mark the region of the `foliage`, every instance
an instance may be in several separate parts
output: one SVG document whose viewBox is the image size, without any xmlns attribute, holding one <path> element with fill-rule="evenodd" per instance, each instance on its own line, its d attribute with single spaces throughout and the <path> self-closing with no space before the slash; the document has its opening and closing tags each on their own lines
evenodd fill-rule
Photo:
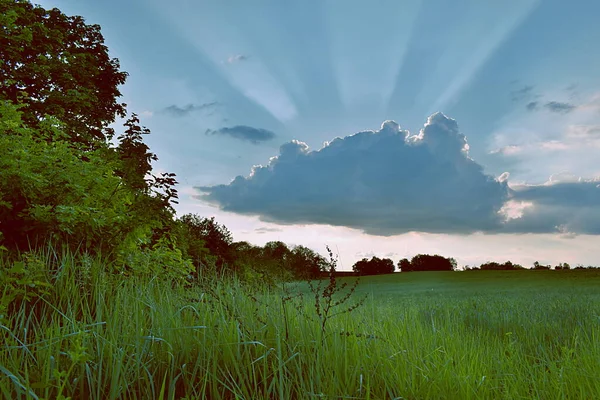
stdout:
<svg viewBox="0 0 600 400">
<path fill-rule="evenodd" d="M 142 249 L 123 255 L 122 260 L 126 269 L 122 273 L 135 276 L 153 278 L 155 277 L 163 281 L 173 281 L 181 283 L 185 282 L 194 270 L 191 260 L 183 258 L 181 250 L 172 246 L 164 236 L 155 244 L 150 248 Z"/>
<path fill-rule="evenodd" d="M 353 265 L 352 270 L 360 275 L 373 275 L 386 274 L 393 273 L 395 268 L 392 260 L 387 258 L 381 259 L 375 256 L 373 256 L 371 260 L 364 258 Z"/>
<path fill-rule="evenodd" d="M 456 261 L 451 258 L 447 258 L 437 255 L 418 254 L 411 259 L 410 263 L 406 263 L 405 259 L 400 261 L 399 266 L 402 272 L 425 271 L 453 271 L 456 267 Z"/>
<path fill-rule="evenodd" d="M 70 397 L 95 399 L 146 398 L 274 399 L 329 398 L 383 399 L 388 398 L 437 399 L 600 398 L 600 383 L 597 378 L 600 362 L 598 345 L 600 305 L 598 270 L 557 272 L 491 271 L 476 274 L 450 273 L 397 274 L 362 278 L 355 295 L 370 295 L 361 308 L 328 320 L 326 337 L 322 342 L 320 322 L 314 315 L 314 299 L 306 295 L 298 312 L 288 304 L 287 325 L 281 310 L 280 291 L 258 291 L 235 280 L 215 281 L 212 285 L 216 299 L 202 287 L 183 288 L 149 280 L 108 275 L 106 284 L 93 283 L 90 296 L 81 296 L 73 278 L 80 265 L 58 259 L 58 265 L 67 265 L 55 279 L 56 290 L 39 297 L 38 315 L 23 303 L 0 324 L 0 397 L 9 399 Z M 93 270 L 101 276 L 113 267 L 104 264 Z M 296 290 L 307 295 L 312 293 L 307 284 L 300 284 Z M 342 278 L 337 285 L 353 280 Z"/>
<path fill-rule="evenodd" d="M 537 261 L 535 261 L 533 265 L 535 267 L 532 269 L 537 270 L 550 270 L 551 268 L 551 266 L 549 265 L 542 265 Z"/>
<path fill-rule="evenodd" d="M 488 262 L 481 265 L 479 266 L 480 270 L 517 270 L 524 269 L 521 265 L 517 264 L 513 264 L 512 262 L 508 261 L 504 262 L 506 263 Z"/>
<path fill-rule="evenodd" d="M 314 298 L 314 309 L 320 323 L 321 331 L 321 344 L 324 343 L 328 322 L 334 317 L 346 313 L 350 313 L 364 304 L 366 297 L 361 298 L 355 303 L 351 305 L 345 305 L 351 298 L 357 287 L 360 279 L 356 279 L 350 287 L 346 282 L 340 284 L 336 278 L 336 270 L 337 260 L 328 246 L 327 251 L 329 254 L 328 283 L 323 288 L 321 279 L 315 284 L 309 280 L 308 284 Z"/>
<path fill-rule="evenodd" d="M 24 253 L 19 261 L 14 261 L 6 268 L 0 268 L 0 301 L 0 325 L 9 311 L 13 312 L 17 309 L 24 303 L 30 303 L 40 297 L 49 294 L 53 288 L 48 278 L 48 273 L 47 266 L 40 257 L 33 253 Z"/>
<path fill-rule="evenodd" d="M 120 94 L 118 86 L 125 82 L 127 74 L 119 70 L 119 61 L 110 58 L 98 25 L 87 25 L 81 16 L 68 17 L 58 9 L 46 10 L 25 0 L 1 0 L 0 5 L 0 78 L 0 99 L 25 104 L 23 118 L 30 127 L 36 127 L 48 116 L 53 116 L 65 123 L 65 132 L 73 141 L 89 147 L 96 141 L 102 142 L 112 135 L 108 125 L 114 121 L 116 116 L 125 117 L 125 105 L 116 102 Z"/>
<path fill-rule="evenodd" d="M 84 250 L 94 247 L 107 249 L 118 245 L 133 228 L 134 220 L 129 211 L 134 199 L 130 191 L 123 190 L 120 179 L 114 174 L 115 164 L 105 148 L 101 148 L 85 152 L 86 161 L 83 160 L 83 153 L 66 139 L 60 125 L 56 120 L 46 119 L 37 130 L 23 126 L 16 106 L 6 102 L 0 102 L 0 229 L 3 233 L 5 245 L 10 249 L 26 250 L 32 245 L 53 241 L 79 246 Z"/>
<path fill-rule="evenodd" d="M 198 270 L 207 264 L 214 263 L 218 270 L 220 271 L 233 264 L 232 254 L 230 248 L 233 242 L 232 236 L 229 230 L 224 226 L 215 221 L 214 217 L 210 218 L 203 218 L 194 214 L 186 214 L 177 219 L 177 229 L 178 243 L 184 255 L 192 259 Z"/>
<path fill-rule="evenodd" d="M 289 269 L 295 278 L 304 280 L 309 279 L 314 279 L 320 276 L 321 272 L 325 272 L 330 264 L 323 256 L 308 248 L 302 245 L 294 246 L 289 257 Z"/>
</svg>

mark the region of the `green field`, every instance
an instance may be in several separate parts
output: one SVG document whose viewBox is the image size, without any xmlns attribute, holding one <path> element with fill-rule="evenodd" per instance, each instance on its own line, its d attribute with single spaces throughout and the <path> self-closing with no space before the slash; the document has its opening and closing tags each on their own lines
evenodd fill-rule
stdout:
<svg viewBox="0 0 600 400">
<path fill-rule="evenodd" d="M 324 332 L 314 304 L 316 299 L 306 283 L 285 284 L 285 292 L 254 290 L 235 282 L 208 282 L 205 288 L 173 288 L 153 281 L 123 280 L 104 273 L 102 264 L 94 263 L 85 277 L 81 275 L 79 266 L 66 263 L 52 290 L 31 302 L 23 302 L 2 318 L 2 345 L 0 349 L 0 392 L 5 398 L 24 399 L 84 398 L 101 399 L 131 398 L 290 399 L 589 399 L 600 398 L 600 271 L 577 271 L 423 272 L 364 277 L 348 301 L 331 310 L 344 310 L 366 295 L 364 305 L 328 319 Z M 337 283 L 354 281 L 345 277 Z M 325 298 L 320 296 L 321 313 Z"/>
</svg>

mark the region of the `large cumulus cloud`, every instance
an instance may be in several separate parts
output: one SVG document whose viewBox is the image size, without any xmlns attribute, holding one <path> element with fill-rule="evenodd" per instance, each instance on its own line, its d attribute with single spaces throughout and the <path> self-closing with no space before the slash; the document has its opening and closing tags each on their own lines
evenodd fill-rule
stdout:
<svg viewBox="0 0 600 400">
<path fill-rule="evenodd" d="M 246 214 L 259 215 L 263 220 L 281 223 L 319 223 L 357 228 L 371 234 L 390 235 L 411 231 L 465 233 L 477 231 L 496 231 L 506 226 L 505 217 L 499 212 L 511 195 L 505 178 L 497 179 L 484 173 L 483 168 L 468 156 L 469 149 L 465 136 L 461 134 L 455 121 L 440 113 L 430 116 L 418 135 L 411 135 L 392 121 L 385 121 L 379 131 L 366 131 L 332 141 L 319 150 L 311 151 L 305 143 L 294 141 L 281 146 L 280 153 L 264 166 L 255 166 L 248 177 L 237 176 L 230 184 L 197 188 L 202 192 L 198 198 L 217 204 L 223 210 Z"/>
</svg>

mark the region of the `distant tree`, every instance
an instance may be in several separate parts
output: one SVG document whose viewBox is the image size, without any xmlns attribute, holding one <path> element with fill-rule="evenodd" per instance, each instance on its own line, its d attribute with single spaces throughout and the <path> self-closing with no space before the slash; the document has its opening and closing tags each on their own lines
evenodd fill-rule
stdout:
<svg viewBox="0 0 600 400">
<path fill-rule="evenodd" d="M 352 267 L 354 272 L 363 275 L 373 275 L 386 274 L 393 273 L 395 268 L 392 260 L 387 258 L 381 259 L 374 256 L 370 261 L 364 258 L 356 263 Z"/>
<path fill-rule="evenodd" d="M 211 255 L 215 257 L 216 268 L 221 269 L 227 266 L 231 267 L 233 264 L 232 252 L 230 250 L 233 240 L 231 233 L 225 226 L 216 222 L 214 217 L 208 218 L 203 218 L 194 214 L 186 214 L 178 219 L 180 226 L 181 243 L 186 243 L 186 252 L 196 264 L 200 263 L 206 260 L 206 250 Z"/>
<path fill-rule="evenodd" d="M 452 270 L 457 270 L 458 266 L 457 261 L 453 258 L 448 258 L 449 261 L 452 266 Z"/>
<path fill-rule="evenodd" d="M 570 270 L 571 268 L 569 264 L 567 263 L 560 263 L 553 268 L 556 270 Z"/>
<path fill-rule="evenodd" d="M 409 272 L 411 269 L 411 265 L 410 260 L 406 259 L 408 258 L 402 258 L 398 263 L 398 269 L 402 272 Z"/>
<path fill-rule="evenodd" d="M 514 264 L 510 261 L 505 261 L 507 262 L 501 264 L 496 262 L 488 262 L 481 265 L 480 268 L 482 270 L 515 270 L 524 269 L 521 265 L 517 264 Z"/>
<path fill-rule="evenodd" d="M 263 248 L 263 254 L 268 258 L 275 260 L 281 264 L 285 263 L 289 259 L 291 252 L 287 245 L 283 242 L 279 241 L 270 241 L 265 244 Z"/>
<path fill-rule="evenodd" d="M 411 259 L 409 271 L 454 271 L 454 266 L 450 259 L 443 257 L 439 255 L 434 255 L 420 254 L 415 256 Z"/>
<path fill-rule="evenodd" d="M 65 131 L 73 141 L 89 146 L 98 141 L 102 142 L 112 137 L 112 131 L 109 126 L 117 116 L 125 117 L 125 105 L 117 102 L 120 95 L 118 87 L 126 81 L 127 73 L 120 71 L 119 60 L 110 58 L 98 25 L 87 25 L 81 16 L 68 17 L 57 9 L 46 10 L 25 0 L 1 0 L 0 8 L 0 99 L 23 104 L 23 120 L 27 125 L 35 128 L 48 115 L 55 117 L 65 124 Z"/>
<path fill-rule="evenodd" d="M 537 270 L 549 270 L 551 268 L 550 266 L 542 265 L 537 261 L 535 261 L 533 265 L 535 267 L 532 269 Z"/>
<path fill-rule="evenodd" d="M 327 260 L 322 256 L 311 249 L 301 245 L 297 245 L 292 249 L 290 257 L 289 267 L 295 278 L 304 279 L 313 279 L 318 278 L 321 272 L 325 272 L 328 266 Z"/>
</svg>

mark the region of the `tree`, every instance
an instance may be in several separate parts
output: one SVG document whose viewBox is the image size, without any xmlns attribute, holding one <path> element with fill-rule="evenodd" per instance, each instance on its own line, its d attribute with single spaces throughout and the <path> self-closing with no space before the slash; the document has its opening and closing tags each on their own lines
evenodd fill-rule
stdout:
<svg viewBox="0 0 600 400">
<path fill-rule="evenodd" d="M 101 148 L 86 152 L 86 162 L 82 157 L 83 151 L 64 140 L 66 136 L 57 120 L 44 120 L 36 129 L 23 125 L 18 107 L 7 101 L 0 101 L 0 230 L 3 234 L 5 245 L 11 249 L 26 250 L 31 246 L 50 240 L 57 244 L 67 244 L 89 251 L 111 250 L 126 243 L 130 234 L 137 229 L 149 231 L 155 226 L 152 220 L 140 221 L 139 216 L 131 212 L 131 205 L 134 200 L 133 193 L 121 185 L 121 179 L 114 173 L 117 163 L 108 153 L 109 149 Z"/>
<path fill-rule="evenodd" d="M 402 258 L 398 263 L 398 269 L 403 272 L 407 272 L 411 270 L 411 265 L 410 260 L 406 259 L 408 258 Z"/>
<path fill-rule="evenodd" d="M 327 260 L 322 256 L 311 249 L 301 245 L 298 245 L 293 248 L 290 255 L 290 268 L 295 278 L 302 279 L 315 279 L 319 277 L 320 273 L 326 271 L 328 264 Z"/>
<path fill-rule="evenodd" d="M 178 219 L 179 227 L 180 242 L 185 244 L 185 254 L 191 257 L 198 266 L 206 260 L 206 249 L 210 255 L 215 257 L 217 269 L 222 269 L 226 266 L 233 266 L 233 261 L 232 252 L 230 248 L 233 242 L 232 234 L 225 226 L 216 222 L 214 217 L 208 218 L 203 218 L 194 214 L 186 214 Z"/>
<path fill-rule="evenodd" d="M 358 274 L 363 275 L 375 275 L 393 273 L 395 268 L 392 260 L 387 258 L 381 259 L 375 256 L 374 255 L 370 261 L 364 258 L 353 265 L 353 271 Z"/>
<path fill-rule="evenodd" d="M 453 264 L 450 259 L 443 257 L 439 255 L 434 255 L 420 254 L 413 257 L 410 262 L 410 268 L 406 271 L 403 268 L 403 272 L 417 271 L 453 271 L 455 266 Z"/>
<path fill-rule="evenodd" d="M 538 261 L 535 261 L 533 264 L 534 268 L 532 269 L 537 270 L 549 270 L 550 268 L 550 266 L 541 265 Z"/>
<path fill-rule="evenodd" d="M 120 71 L 119 60 L 110 58 L 98 25 L 87 25 L 82 17 L 65 15 L 59 9 L 46 10 L 25 0 L 1 0 L 0 5 L 0 77 L 0 99 L 24 104 L 23 119 L 28 126 L 35 127 L 48 115 L 55 117 L 65 124 L 65 131 L 74 141 L 90 147 L 97 141 L 102 142 L 112 137 L 112 130 L 107 127 L 115 120 L 115 116 L 125 117 L 125 105 L 117 102 L 120 95 L 119 86 L 125 82 L 128 73 Z"/>
<path fill-rule="evenodd" d="M 480 268 L 482 270 L 515 270 L 524 269 L 521 265 L 517 264 L 514 264 L 510 261 L 505 261 L 507 262 L 501 264 L 496 262 L 488 262 L 481 265 Z"/>
</svg>

